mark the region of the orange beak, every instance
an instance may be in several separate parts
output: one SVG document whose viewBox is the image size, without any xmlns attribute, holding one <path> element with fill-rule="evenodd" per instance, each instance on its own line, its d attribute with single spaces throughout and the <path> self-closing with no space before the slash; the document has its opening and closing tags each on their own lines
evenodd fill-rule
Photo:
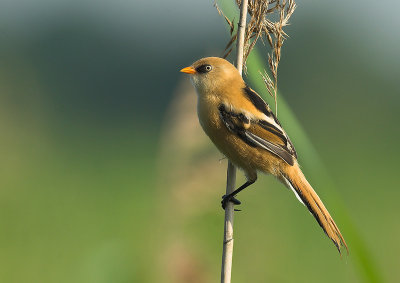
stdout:
<svg viewBox="0 0 400 283">
<path fill-rule="evenodd" d="M 191 67 L 187 67 L 180 70 L 180 72 L 186 73 L 189 74 L 193 74 L 197 73 L 195 69 L 194 68 L 190 66 Z"/>
</svg>

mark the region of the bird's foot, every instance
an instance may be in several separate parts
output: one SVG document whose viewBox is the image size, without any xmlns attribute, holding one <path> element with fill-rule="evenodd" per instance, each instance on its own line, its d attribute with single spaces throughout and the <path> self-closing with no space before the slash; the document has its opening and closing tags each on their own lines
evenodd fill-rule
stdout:
<svg viewBox="0 0 400 283">
<path fill-rule="evenodd" d="M 235 205 L 239 205 L 242 203 L 232 195 L 225 195 L 223 196 L 222 197 L 222 202 L 221 200 L 222 207 L 225 211 L 226 206 L 229 201 L 231 202 Z M 235 209 L 235 211 L 241 211 L 236 209 Z"/>
</svg>

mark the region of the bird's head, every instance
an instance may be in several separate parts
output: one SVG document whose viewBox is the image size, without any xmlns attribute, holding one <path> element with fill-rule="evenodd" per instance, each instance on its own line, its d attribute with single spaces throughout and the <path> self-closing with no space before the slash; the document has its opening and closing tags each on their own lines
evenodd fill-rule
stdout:
<svg viewBox="0 0 400 283">
<path fill-rule="evenodd" d="M 215 57 L 206 57 L 194 62 L 191 66 L 184 68 L 180 71 L 184 73 L 190 74 L 191 81 L 196 89 L 199 95 L 206 95 L 211 94 L 218 95 L 221 89 L 225 89 L 233 86 L 239 84 L 244 84 L 242 78 L 236 68 L 230 63 L 226 60 L 221 58 Z"/>
</svg>

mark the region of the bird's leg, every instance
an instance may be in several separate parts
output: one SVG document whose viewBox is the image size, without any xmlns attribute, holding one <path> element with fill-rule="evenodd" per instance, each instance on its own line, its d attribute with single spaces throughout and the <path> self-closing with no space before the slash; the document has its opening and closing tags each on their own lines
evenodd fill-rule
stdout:
<svg viewBox="0 0 400 283">
<path fill-rule="evenodd" d="M 225 209 L 227 202 L 230 201 L 236 205 L 238 205 L 242 203 L 234 197 L 238 194 L 238 193 L 246 188 L 255 182 L 256 181 L 248 181 L 242 185 L 237 189 L 231 193 L 227 195 L 222 196 L 222 202 L 221 200 L 222 208 Z"/>
</svg>

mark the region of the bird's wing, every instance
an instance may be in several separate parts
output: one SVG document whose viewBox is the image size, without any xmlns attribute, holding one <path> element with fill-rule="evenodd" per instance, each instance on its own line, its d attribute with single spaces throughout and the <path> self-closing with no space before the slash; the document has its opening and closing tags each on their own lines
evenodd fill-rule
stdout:
<svg viewBox="0 0 400 283">
<path fill-rule="evenodd" d="M 263 127 L 267 127 L 269 131 L 273 131 L 284 140 L 285 140 L 287 147 L 293 156 L 294 155 L 297 159 L 297 154 L 293 145 L 289 137 L 284 130 L 281 125 L 279 121 L 273 113 L 270 108 L 268 104 L 252 89 L 246 85 L 247 86 L 243 89 L 243 93 L 245 97 L 249 101 L 261 112 L 265 115 L 265 118 L 261 120 L 267 120 L 261 123 Z"/>
<path fill-rule="evenodd" d="M 269 116 L 264 119 L 250 118 L 246 116 L 246 112 L 239 109 L 234 109 L 223 104 L 222 103 L 219 107 L 220 118 L 228 129 L 249 145 L 253 147 L 257 147 L 268 151 L 280 158 L 290 165 L 294 165 L 294 161 L 297 157 L 295 149 L 284 131 L 275 117 L 276 116 Z M 269 111 L 269 107 L 265 109 Z M 273 115 L 272 112 L 268 115 Z M 267 118 L 272 117 L 272 119 Z"/>
</svg>

